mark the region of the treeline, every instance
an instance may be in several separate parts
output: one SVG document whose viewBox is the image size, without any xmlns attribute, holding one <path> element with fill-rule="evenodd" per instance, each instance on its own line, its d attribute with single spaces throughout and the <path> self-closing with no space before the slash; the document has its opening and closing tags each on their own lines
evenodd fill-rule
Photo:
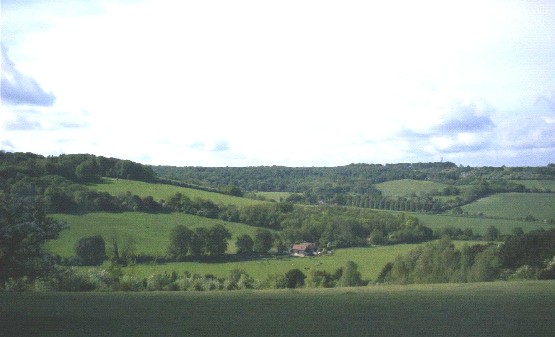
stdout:
<svg viewBox="0 0 555 337">
<path fill-rule="evenodd" d="M 192 274 L 187 271 L 182 273 L 172 272 L 156 273 L 144 278 L 125 274 L 120 266 L 111 262 L 106 262 L 102 266 L 79 271 L 74 268 L 56 267 L 48 274 L 35 278 L 24 277 L 20 278 L 9 278 L 4 282 L 0 282 L 0 291 L 135 291 L 230 291 L 248 289 L 256 290 L 263 289 L 323 288 L 363 286 L 368 284 L 369 280 L 363 280 L 358 269 L 358 265 L 351 261 L 347 261 L 345 266 L 336 269 L 333 273 L 312 269 L 306 274 L 298 269 L 292 269 L 285 273 L 274 273 L 269 275 L 264 279 L 256 279 L 243 270 L 239 269 L 234 269 L 230 271 L 227 277 L 217 277 L 211 274 Z"/>
<path fill-rule="evenodd" d="M 460 177 L 456 174 L 457 167 L 454 163 L 445 163 L 407 163 L 382 165 L 378 164 L 351 164 L 346 166 L 332 167 L 295 167 L 273 166 L 245 167 L 187 167 L 153 166 L 153 170 L 160 178 L 164 178 L 188 182 L 199 185 L 216 186 L 235 185 L 246 191 L 284 191 L 301 193 L 310 192 L 318 193 L 317 189 L 331 193 L 368 193 L 373 184 L 391 180 L 406 179 L 449 181 L 454 181 Z"/>
<path fill-rule="evenodd" d="M 555 279 L 555 229 L 528 232 L 530 233 L 510 236 L 501 246 L 488 244 L 484 245 L 463 246 L 460 250 L 455 247 L 448 237 L 417 248 L 406 255 L 397 257 L 395 261 L 384 266 L 377 282 L 402 284 L 417 283 L 453 283 L 476 282 L 517 279 Z"/>
<path fill-rule="evenodd" d="M 75 154 L 45 157 L 31 153 L 13 153 L 0 151 L 0 177 L 2 177 L 2 188 L 15 182 L 20 180 L 24 177 L 60 176 L 75 182 L 86 182 L 97 181 L 102 177 L 107 177 L 127 179 L 149 182 L 155 181 L 156 177 L 151 167 L 130 161 L 86 154 Z"/>
<path fill-rule="evenodd" d="M 294 167 L 272 166 L 246 167 L 187 167 L 153 166 L 152 168 L 160 178 L 172 179 L 199 185 L 215 187 L 229 185 L 236 185 L 244 191 L 283 191 L 299 193 L 313 193 L 317 195 L 324 191 L 331 195 L 344 193 L 367 194 L 373 190 L 372 185 L 387 181 L 403 179 L 425 180 L 441 182 L 451 185 L 470 185 L 477 184 L 481 181 L 519 180 L 530 179 L 555 179 L 555 163 L 544 167 L 469 167 L 457 166 L 453 163 L 447 162 L 439 163 L 424 163 L 376 164 L 351 164 L 346 166 L 330 167 Z"/>
</svg>

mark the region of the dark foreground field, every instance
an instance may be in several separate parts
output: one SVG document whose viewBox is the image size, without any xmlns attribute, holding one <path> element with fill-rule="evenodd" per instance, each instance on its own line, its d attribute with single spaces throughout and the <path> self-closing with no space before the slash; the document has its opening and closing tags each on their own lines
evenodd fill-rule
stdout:
<svg viewBox="0 0 555 337">
<path fill-rule="evenodd" d="M 504 282 L 473 284 L 411 286 L 387 286 L 317 290 L 249 291 L 198 293 L 169 292 L 157 293 L 0 293 L 0 336 L 260 336 L 514 336 L 555 336 L 555 281 L 541 282 Z"/>
</svg>

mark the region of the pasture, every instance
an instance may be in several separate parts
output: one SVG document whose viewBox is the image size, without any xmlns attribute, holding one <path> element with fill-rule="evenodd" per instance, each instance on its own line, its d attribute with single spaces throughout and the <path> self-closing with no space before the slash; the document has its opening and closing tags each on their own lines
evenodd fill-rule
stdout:
<svg viewBox="0 0 555 337">
<path fill-rule="evenodd" d="M 164 200 L 168 200 L 170 197 L 179 192 L 193 200 L 198 199 L 210 200 L 217 204 L 232 205 L 239 207 L 254 205 L 265 202 L 256 200 L 200 190 L 164 184 L 149 183 L 137 181 L 120 179 L 104 178 L 101 183 L 91 184 L 87 185 L 90 189 L 101 192 L 106 192 L 112 195 L 124 194 L 128 191 L 141 197 L 152 196 L 156 201 Z"/>
<path fill-rule="evenodd" d="M 54 214 L 53 218 L 67 222 L 69 226 L 61 232 L 58 239 L 48 241 L 45 246 L 48 251 L 64 257 L 68 257 L 74 255 L 74 247 L 77 241 L 84 236 L 101 234 L 107 242 L 114 234 L 120 238 L 130 236 L 135 240 L 137 253 L 155 256 L 164 256 L 169 243 L 170 232 L 176 225 L 185 225 L 190 228 L 201 227 L 210 227 L 216 224 L 222 224 L 232 233 L 232 238 L 229 242 L 228 253 L 235 253 L 235 239 L 239 236 L 245 234 L 253 235 L 257 228 L 239 223 L 231 223 L 183 213 L 155 214 L 135 212 L 112 213 L 106 212 L 97 212 L 80 215 Z"/>
<path fill-rule="evenodd" d="M 491 217 L 515 219 L 523 219 L 530 215 L 539 220 L 550 219 L 555 219 L 555 193 L 501 193 L 480 199 L 470 204 L 463 206 L 462 209 L 470 214 L 484 213 L 484 216 Z"/>
<path fill-rule="evenodd" d="M 496 219 L 480 217 L 469 217 L 444 215 L 413 213 L 419 219 L 422 224 L 434 230 L 449 227 L 459 228 L 463 229 L 468 228 L 472 229 L 473 233 L 483 235 L 489 226 L 494 226 L 499 230 L 501 235 L 507 235 L 512 234 L 514 228 L 521 227 L 526 232 L 534 230 L 551 228 L 553 225 L 536 222 L 527 222 L 522 220 L 504 219 Z"/>
<path fill-rule="evenodd" d="M 527 188 L 533 190 L 541 191 L 546 192 L 551 192 L 555 193 L 555 180 L 510 180 L 510 182 L 523 185 Z"/>
<path fill-rule="evenodd" d="M 0 293 L 0 331 L 7 336 L 168 336 L 443 336 L 555 336 L 555 281 L 530 282 L 497 282 L 491 283 L 361 287 L 353 288 L 253 291 L 205 292 L 101 293 Z"/>
<path fill-rule="evenodd" d="M 228 262 L 212 262 L 208 263 L 192 262 L 180 262 L 161 264 L 141 264 L 124 268 L 124 274 L 145 278 L 155 273 L 171 272 L 176 271 L 179 275 L 186 271 L 202 275 L 210 274 L 223 278 L 227 277 L 232 269 L 241 269 L 245 271 L 251 276 L 260 280 L 265 280 L 270 274 L 284 274 L 293 269 L 298 269 L 307 274 L 311 269 L 327 271 L 331 273 L 344 266 L 346 262 L 350 260 L 356 263 L 363 279 L 375 280 L 386 263 L 394 261 L 396 256 L 405 254 L 419 245 L 417 244 L 401 244 L 403 245 L 386 246 L 367 248 L 348 248 L 335 250 L 333 255 L 328 256 L 310 257 L 303 258 L 284 256 L 280 257 Z"/>
</svg>

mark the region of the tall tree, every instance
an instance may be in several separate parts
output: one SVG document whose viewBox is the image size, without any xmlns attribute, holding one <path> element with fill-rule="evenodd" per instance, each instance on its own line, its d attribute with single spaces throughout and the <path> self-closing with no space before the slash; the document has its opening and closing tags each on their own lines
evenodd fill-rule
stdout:
<svg viewBox="0 0 555 337">
<path fill-rule="evenodd" d="M 209 255 L 214 256 L 218 256 L 223 255 L 226 251 L 228 246 L 228 242 L 227 240 L 231 238 L 231 234 L 222 224 L 217 224 L 209 229 L 208 233 L 207 244 L 207 251 Z"/>
<path fill-rule="evenodd" d="M 262 230 L 260 229 L 255 232 L 254 242 L 254 246 L 253 247 L 255 252 L 259 254 L 267 254 L 271 248 L 272 247 L 273 239 L 271 232 L 267 230 Z"/>
<path fill-rule="evenodd" d="M 41 249 L 46 240 L 57 238 L 60 232 L 66 224 L 47 217 L 41 205 L 31 199 L 19 200 L 0 194 L 0 280 L 11 277 L 30 276 L 39 276 L 46 273 L 53 267 L 53 263 L 48 254 Z"/>
<path fill-rule="evenodd" d="M 102 236 L 98 235 L 84 237 L 78 240 L 75 247 L 75 251 L 76 257 L 80 260 L 82 264 L 87 265 L 99 265 L 106 260 L 106 245 L 104 240 Z"/>
<path fill-rule="evenodd" d="M 254 242 L 252 238 L 247 234 L 245 234 L 237 238 L 236 243 L 237 254 L 241 255 L 245 255 L 252 254 L 253 252 Z"/>
<path fill-rule="evenodd" d="M 168 255 L 172 258 L 176 260 L 180 261 L 184 260 L 186 256 L 189 251 L 192 241 L 193 233 L 190 229 L 183 225 L 178 225 L 171 230 L 170 237 L 170 244 L 168 248 Z"/>
</svg>

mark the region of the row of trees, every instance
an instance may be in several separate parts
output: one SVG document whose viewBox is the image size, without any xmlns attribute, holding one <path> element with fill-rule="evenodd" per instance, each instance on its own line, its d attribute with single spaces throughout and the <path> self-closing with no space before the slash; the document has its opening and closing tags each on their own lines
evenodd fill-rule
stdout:
<svg viewBox="0 0 555 337">
<path fill-rule="evenodd" d="M 127 179 L 151 182 L 156 180 L 155 174 L 151 167 L 127 160 L 97 156 L 86 154 L 75 154 L 46 157 L 30 153 L 13 153 L 0 151 L 0 176 L 4 177 L 5 183 L 11 184 L 25 176 L 34 177 L 53 175 L 60 176 L 75 182 L 85 182 L 96 181 L 102 177 L 109 177 Z"/>
<path fill-rule="evenodd" d="M 516 278 L 535 279 L 555 279 L 555 229 L 534 231 L 527 233 L 516 233 L 508 238 L 502 246 L 492 245 L 481 245 L 465 246 L 460 249 L 456 249 L 452 242 L 447 238 L 421 246 L 404 256 L 398 256 L 393 263 L 388 263 L 383 269 L 377 281 L 389 283 L 418 283 L 477 282 Z"/>
<path fill-rule="evenodd" d="M 258 289 L 315 288 L 350 287 L 367 285 L 368 281 L 362 279 L 357 265 L 351 261 L 347 261 L 344 267 L 338 268 L 335 272 L 331 273 L 314 269 L 309 270 L 308 275 L 298 269 L 292 269 L 284 273 L 275 273 L 268 275 L 264 280 L 256 279 L 243 270 L 237 269 L 231 270 L 227 277 L 217 277 L 210 274 L 202 275 L 185 272 L 181 274 L 174 272 L 156 273 L 144 278 L 124 274 L 120 266 L 112 262 L 105 262 L 102 266 L 79 271 L 73 268 L 54 268 L 50 274 L 34 278 L 11 278 L 0 284 L 0 290 L 15 291 L 228 291 L 246 289 Z"/>
</svg>

